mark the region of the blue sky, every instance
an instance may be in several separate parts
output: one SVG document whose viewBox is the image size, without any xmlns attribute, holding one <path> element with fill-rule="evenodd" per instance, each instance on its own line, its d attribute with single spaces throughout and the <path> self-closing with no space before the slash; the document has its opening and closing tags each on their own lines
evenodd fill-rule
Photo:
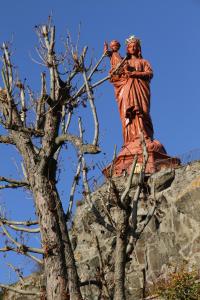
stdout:
<svg viewBox="0 0 200 300">
<path fill-rule="evenodd" d="M 77 1 L 60 0 L 54 1 L 50 0 L 18 1 L 2 1 L 1 6 L 0 31 L 0 43 L 6 40 L 13 40 L 13 51 L 15 65 L 19 67 L 21 78 L 25 78 L 35 91 L 39 91 L 41 67 L 33 63 L 31 56 L 37 57 L 33 48 L 37 45 L 37 39 L 34 30 L 34 26 L 45 22 L 48 15 L 52 13 L 57 30 L 57 46 L 60 51 L 62 44 L 62 39 L 66 37 L 67 29 L 71 32 L 72 38 L 76 39 L 79 24 L 81 21 L 81 33 L 80 46 L 88 45 L 91 53 L 97 58 L 101 56 L 104 41 L 119 40 L 121 44 L 121 55 L 125 54 L 125 40 L 128 36 L 134 34 L 142 39 L 143 57 L 151 62 L 154 72 L 154 77 L 151 84 L 151 112 L 155 133 L 155 137 L 163 143 L 169 155 L 178 155 L 200 147 L 199 142 L 200 80 L 200 29 L 200 0 L 169 0 L 165 1 L 155 0 L 91 1 L 93 0 Z M 122 143 L 121 125 L 114 97 L 113 87 L 107 81 L 95 94 L 100 123 L 100 144 L 102 151 L 107 155 L 100 155 L 96 160 L 105 164 L 111 160 L 115 143 L 120 150 Z M 19 215 L 18 207 L 22 216 L 28 212 L 32 213 L 30 195 L 26 194 L 23 200 L 21 193 L 10 194 L 1 192 L 0 199 L 5 205 L 10 214 L 14 217 Z M 19 176 L 19 162 L 14 151 L 8 151 L 8 147 L 1 146 L 1 176 Z M 73 166 L 73 162 L 69 159 L 74 155 L 66 151 L 67 164 L 63 157 L 60 163 L 66 177 Z M 0 282 L 9 280 L 9 273 L 3 262 L 0 268 Z M 84 125 L 90 127 L 90 119 Z M 89 112 L 85 112 L 86 120 Z M 18 259 L 14 259 L 14 263 L 18 263 Z M 108 69 L 102 76 L 106 76 Z M 110 61 L 106 61 L 107 67 Z"/>
</svg>

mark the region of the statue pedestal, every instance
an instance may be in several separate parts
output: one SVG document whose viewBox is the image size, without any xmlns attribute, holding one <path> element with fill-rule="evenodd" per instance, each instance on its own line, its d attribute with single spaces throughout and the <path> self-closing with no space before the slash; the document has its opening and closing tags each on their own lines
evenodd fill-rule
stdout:
<svg viewBox="0 0 200 300">
<path fill-rule="evenodd" d="M 103 170 L 103 174 L 107 177 L 110 177 L 111 167 L 113 165 L 112 176 L 116 177 L 121 176 L 125 173 L 129 175 L 134 158 L 137 153 L 138 158 L 135 173 L 139 173 L 143 162 L 143 153 L 141 145 L 139 141 L 134 142 L 130 142 L 122 147 L 122 149 L 112 164 L 109 165 Z M 151 174 L 165 168 L 174 168 L 180 166 L 180 159 L 173 157 L 168 156 L 164 148 L 160 142 L 156 140 L 151 141 L 147 139 L 146 144 L 147 150 L 149 155 L 148 160 L 145 171 L 146 174 Z"/>
</svg>

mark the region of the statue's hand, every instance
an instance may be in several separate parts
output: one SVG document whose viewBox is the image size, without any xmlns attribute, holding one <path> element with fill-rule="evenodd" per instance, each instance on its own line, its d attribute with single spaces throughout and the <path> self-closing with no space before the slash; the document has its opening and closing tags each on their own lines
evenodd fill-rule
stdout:
<svg viewBox="0 0 200 300">
<path fill-rule="evenodd" d="M 132 72 L 129 71 L 128 73 L 129 77 L 134 78 L 143 78 L 144 77 L 143 74 L 145 72 L 135 71 L 130 71 Z"/>
<path fill-rule="evenodd" d="M 118 75 L 111 75 L 109 81 L 111 82 L 115 82 L 119 80 L 120 78 L 120 76 Z"/>
<path fill-rule="evenodd" d="M 124 72 L 125 77 L 128 78 L 132 77 L 132 73 L 134 73 L 129 71 L 130 70 L 125 69 Z"/>
<path fill-rule="evenodd" d="M 108 44 L 105 40 L 104 44 L 104 48 L 103 51 L 104 55 L 108 55 L 110 51 L 108 49 Z"/>
<path fill-rule="evenodd" d="M 152 73 L 150 72 L 138 71 L 135 71 L 131 72 L 131 73 L 130 77 L 135 78 L 139 78 L 145 80 L 150 80 L 152 77 Z"/>
<path fill-rule="evenodd" d="M 139 75 L 140 72 L 136 71 L 131 71 L 133 72 L 129 72 L 131 73 L 130 77 L 134 78 L 139 77 L 140 73 Z"/>
</svg>

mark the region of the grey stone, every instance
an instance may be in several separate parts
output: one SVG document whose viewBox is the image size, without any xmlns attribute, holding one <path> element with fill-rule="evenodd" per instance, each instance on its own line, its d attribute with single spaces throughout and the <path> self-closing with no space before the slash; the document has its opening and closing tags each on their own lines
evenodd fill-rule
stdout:
<svg viewBox="0 0 200 300">
<path fill-rule="evenodd" d="M 156 280 L 159 276 L 164 275 L 175 268 L 185 266 L 189 268 L 193 267 L 200 268 L 200 162 L 195 162 L 192 164 L 181 167 L 175 170 L 170 169 L 158 172 L 149 177 L 147 184 L 149 187 L 150 194 L 142 194 L 139 201 L 139 206 L 138 210 L 139 214 L 138 220 L 141 226 L 155 200 L 157 204 L 154 215 L 149 222 L 136 245 L 135 249 L 127 263 L 126 270 L 126 294 L 127 300 L 137 300 L 141 299 L 144 288 L 144 271 L 146 276 L 146 287 L 150 287 Z M 98 239 L 102 257 L 106 265 L 105 276 L 107 278 L 110 290 L 113 290 L 113 277 L 116 239 L 115 232 L 112 226 L 106 226 L 109 222 L 108 218 L 105 211 L 105 207 L 109 210 L 113 219 L 117 222 L 118 216 L 118 211 L 115 207 L 115 199 L 113 194 L 108 197 L 108 181 L 92 194 L 92 200 L 95 206 L 101 214 L 104 222 L 99 224 L 93 213 L 85 201 L 77 208 L 71 233 L 72 239 L 75 245 L 75 257 L 77 262 L 79 277 L 83 280 L 94 279 L 97 274 L 99 263 L 99 255 L 94 240 L 94 232 Z M 99 292 L 97 287 L 93 286 L 89 286 L 81 289 L 86 299 L 98 299 Z M 115 184 L 119 189 L 119 193 L 123 192 L 127 177 L 115 178 Z M 132 189 L 129 196 L 134 198 L 136 177 L 133 182 Z M 12 293 L 3 299 L 9 300 L 14 299 L 10 296 Z M 32 297 L 23 299 L 32 299 Z M 21 298 L 14 298 L 18 300 Z"/>
<path fill-rule="evenodd" d="M 160 192 L 167 188 L 171 186 L 171 184 L 174 179 L 175 175 L 175 171 L 172 169 L 164 169 L 157 173 L 155 173 L 151 176 L 150 177 L 148 181 L 148 182 L 151 187 L 154 182 L 155 190 L 156 192 Z"/>
</svg>

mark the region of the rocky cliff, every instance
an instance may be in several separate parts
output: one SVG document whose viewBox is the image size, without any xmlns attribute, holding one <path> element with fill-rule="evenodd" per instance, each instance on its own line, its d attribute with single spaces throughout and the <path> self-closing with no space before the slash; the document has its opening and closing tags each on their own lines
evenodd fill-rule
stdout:
<svg viewBox="0 0 200 300">
<path fill-rule="evenodd" d="M 126 289 L 127 299 L 134 300 L 141 299 L 147 289 L 160 277 L 167 273 L 174 268 L 184 265 L 189 269 L 193 267 L 200 270 L 200 162 L 197 161 L 185 166 L 180 167 L 175 170 L 171 169 L 164 170 L 154 174 L 146 178 L 146 187 L 141 194 L 139 204 L 138 217 L 139 225 L 145 222 L 147 216 L 156 200 L 156 208 L 153 216 L 146 227 L 136 245 L 135 249 L 127 262 L 126 273 Z M 108 183 L 106 182 L 92 194 L 92 200 L 96 207 L 103 217 L 97 220 L 93 211 L 86 201 L 80 202 L 77 208 L 71 232 L 71 236 L 81 281 L 87 281 L 98 279 L 99 273 L 103 263 L 105 277 L 108 282 L 108 288 L 112 289 L 113 269 L 114 264 L 116 238 L 115 233 L 107 223 L 108 219 L 106 213 L 108 207 L 113 220 L 117 221 L 117 212 L 114 205 L 112 205 L 112 197 L 108 196 Z M 85 294 L 85 299 L 89 299 L 93 300 L 98 299 L 98 288 L 91 283 L 89 286 L 82 288 Z M 116 178 L 116 185 L 120 191 L 123 191 L 126 177 Z M 9 292 L 4 299 L 22 299 L 17 297 L 13 298 Z M 134 194 L 136 181 L 133 186 L 130 192 L 131 198 Z"/>
</svg>

